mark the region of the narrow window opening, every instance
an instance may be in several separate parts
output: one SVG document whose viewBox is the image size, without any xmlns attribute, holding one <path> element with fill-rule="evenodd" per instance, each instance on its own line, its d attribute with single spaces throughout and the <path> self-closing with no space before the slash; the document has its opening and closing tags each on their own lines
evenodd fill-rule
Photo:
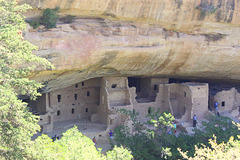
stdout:
<svg viewBox="0 0 240 160">
<path fill-rule="evenodd" d="M 61 102 L 61 95 L 57 95 L 58 102 Z"/>
<path fill-rule="evenodd" d="M 224 108 L 225 104 L 225 101 L 222 101 L 222 105 Z"/>
<path fill-rule="evenodd" d="M 149 107 L 148 110 L 148 114 L 151 114 L 151 107 Z"/>
<path fill-rule="evenodd" d="M 87 95 L 88 96 L 90 96 L 90 92 L 88 90 Z"/>
<path fill-rule="evenodd" d="M 83 87 L 85 85 L 83 81 L 82 84 Z"/>
<path fill-rule="evenodd" d="M 86 112 L 88 112 L 88 108 L 86 108 Z"/>
<path fill-rule="evenodd" d="M 184 93 L 184 97 L 186 97 L 187 96 L 185 91 Z"/>
<path fill-rule="evenodd" d="M 114 124 L 113 123 L 113 119 L 110 119 L 110 125 Z"/>
<path fill-rule="evenodd" d="M 74 99 L 77 100 L 77 94 L 74 94 Z"/>
<path fill-rule="evenodd" d="M 116 88 L 117 86 L 117 84 L 112 84 L 112 88 Z"/>
<path fill-rule="evenodd" d="M 71 113 L 74 114 L 75 113 L 75 109 L 73 107 Z"/>
<path fill-rule="evenodd" d="M 154 85 L 154 91 L 157 91 L 158 88 L 157 85 Z"/>
<path fill-rule="evenodd" d="M 78 84 L 75 84 L 75 88 L 78 88 Z"/>
<path fill-rule="evenodd" d="M 61 113 L 59 109 L 57 112 L 57 116 L 59 116 Z"/>
</svg>

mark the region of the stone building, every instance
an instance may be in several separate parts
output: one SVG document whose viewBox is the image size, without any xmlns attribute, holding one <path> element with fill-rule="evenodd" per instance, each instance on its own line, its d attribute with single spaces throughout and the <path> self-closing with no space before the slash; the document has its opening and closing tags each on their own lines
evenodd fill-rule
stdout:
<svg viewBox="0 0 240 160">
<path fill-rule="evenodd" d="M 109 131 L 120 125 L 130 125 L 129 117 L 125 116 L 116 111 L 120 109 L 134 110 L 140 113 L 139 117 L 141 121 L 146 121 L 146 115 L 150 112 L 150 108 L 160 109 L 162 111 L 168 111 L 174 115 L 178 119 L 182 121 L 190 121 L 194 113 L 197 113 L 199 118 L 204 118 L 204 116 L 208 110 L 208 84 L 204 83 L 173 83 L 169 84 L 167 78 L 150 78 L 128 77 L 105 77 L 101 78 L 96 78 L 81 82 L 66 88 L 48 93 L 45 93 L 35 101 L 30 101 L 29 104 L 31 111 L 40 115 L 40 119 L 39 123 L 43 133 L 51 132 L 62 125 L 70 126 L 76 124 L 78 125 L 85 121 L 89 126 L 93 124 L 96 126 L 102 126 L 101 130 L 105 135 Z M 93 131 L 98 131 L 97 129 Z"/>
<path fill-rule="evenodd" d="M 237 89 L 233 87 L 234 88 L 229 89 L 225 89 L 216 93 L 216 94 L 211 96 L 210 98 L 212 99 L 212 105 L 211 109 L 214 110 L 214 109 L 213 105 L 215 101 L 216 102 L 218 103 L 218 110 L 221 116 L 222 115 L 227 116 L 232 118 L 235 121 L 239 121 L 240 109 L 240 94 Z"/>
</svg>

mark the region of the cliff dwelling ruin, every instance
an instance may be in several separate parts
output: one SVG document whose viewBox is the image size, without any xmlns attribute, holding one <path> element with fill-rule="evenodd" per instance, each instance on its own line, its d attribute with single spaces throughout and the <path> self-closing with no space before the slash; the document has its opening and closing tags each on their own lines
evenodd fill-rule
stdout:
<svg viewBox="0 0 240 160">
<path fill-rule="evenodd" d="M 199 121 L 204 120 L 205 116 L 209 114 L 214 101 L 220 102 L 219 110 L 221 113 L 228 112 L 232 112 L 234 116 L 238 116 L 238 112 L 234 112 L 240 105 L 240 93 L 234 88 L 227 90 L 219 91 L 213 95 L 209 94 L 209 84 L 196 82 L 170 83 L 169 78 L 150 78 L 128 77 L 104 77 L 102 78 L 96 78 L 81 82 L 78 83 L 66 88 L 47 93 L 43 93 L 36 101 L 28 101 L 30 109 L 34 114 L 40 115 L 39 125 L 41 126 L 41 132 L 44 133 L 54 134 L 61 131 L 77 125 L 80 131 L 84 133 L 90 137 L 94 137 L 98 138 L 102 136 L 106 136 L 110 130 L 115 130 L 113 129 L 120 125 L 127 125 L 131 127 L 131 123 L 128 117 L 116 111 L 120 109 L 134 110 L 139 112 L 140 122 L 146 122 L 147 120 L 146 115 L 150 112 L 150 108 L 159 109 L 162 111 L 168 111 L 175 117 L 177 122 L 185 128 L 187 132 L 191 132 L 188 128 L 192 128 L 192 118 L 195 112 L 197 114 Z"/>
</svg>

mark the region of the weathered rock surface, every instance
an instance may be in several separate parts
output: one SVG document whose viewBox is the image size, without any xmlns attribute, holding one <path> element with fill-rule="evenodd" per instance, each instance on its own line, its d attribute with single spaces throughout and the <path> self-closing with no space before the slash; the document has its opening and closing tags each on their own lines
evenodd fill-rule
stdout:
<svg viewBox="0 0 240 160">
<path fill-rule="evenodd" d="M 32 1 L 24 0 L 34 7 L 42 9 L 48 7 L 53 8 L 57 6 L 61 6 L 61 14 L 79 16 L 72 24 L 58 24 L 56 29 L 51 29 L 46 31 L 28 30 L 25 35 L 25 38 L 39 47 L 39 51 L 34 53 L 50 60 L 56 68 L 54 71 L 45 71 L 33 73 L 32 78 L 43 82 L 48 82 L 46 92 L 66 87 L 81 81 L 96 77 L 109 76 L 150 76 L 183 78 L 220 79 L 240 80 L 240 31 L 239 22 L 240 24 L 239 0 L 219 0 L 212 3 L 217 9 L 215 13 L 204 16 L 196 7 L 208 1 L 192 0 L 143 0 L 139 1 L 127 0 L 72 0 Z M 30 11 L 27 16 L 35 16 Z"/>
<path fill-rule="evenodd" d="M 25 2 L 34 7 L 33 12 L 29 12 L 28 16 L 34 16 L 39 15 L 42 9 L 60 7 L 62 15 L 72 15 L 86 17 L 98 17 L 119 20 L 138 21 L 144 23 L 150 23 L 157 24 L 169 30 L 175 30 L 182 32 L 194 34 L 209 33 L 224 33 L 233 27 L 228 24 L 240 24 L 240 11 L 239 13 L 240 4 L 240 0 L 206 0 L 50 0 L 18 0 L 21 2 Z M 211 7 L 215 7 L 216 11 L 211 15 Z M 196 9 L 199 5 L 200 9 Z"/>
</svg>

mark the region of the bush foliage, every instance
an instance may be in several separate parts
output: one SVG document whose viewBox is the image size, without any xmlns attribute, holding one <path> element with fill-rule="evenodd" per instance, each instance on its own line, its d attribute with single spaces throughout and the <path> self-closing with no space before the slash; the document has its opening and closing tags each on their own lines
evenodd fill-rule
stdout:
<svg viewBox="0 0 240 160">
<path fill-rule="evenodd" d="M 46 29 L 55 28 L 56 28 L 56 24 L 59 17 L 58 14 L 60 8 L 58 7 L 54 9 L 52 9 L 48 8 L 43 10 L 43 13 L 41 17 L 36 19 L 28 20 L 25 21 L 35 29 L 39 27 L 41 25 L 45 26 Z"/>
<path fill-rule="evenodd" d="M 214 115 L 207 117 L 206 121 L 202 123 L 202 127 L 194 130 L 194 135 L 189 135 L 185 133 L 181 133 L 177 136 L 174 135 L 174 128 L 172 123 L 175 118 L 169 113 L 160 113 L 160 110 L 155 111 L 153 109 L 147 117 L 151 117 L 147 124 L 141 124 L 137 119 L 138 113 L 134 112 L 121 110 L 121 113 L 130 115 L 133 122 L 134 132 L 130 132 L 130 128 L 126 126 L 121 126 L 115 129 L 114 134 L 114 141 L 111 141 L 112 145 L 124 146 L 131 149 L 133 155 L 135 159 L 153 160 L 164 159 L 182 159 L 187 157 L 190 159 L 206 149 L 212 152 L 218 152 L 213 148 L 217 146 L 221 146 L 224 144 L 229 146 L 234 143 L 234 147 L 240 144 L 238 140 L 232 141 L 238 137 L 239 133 L 237 126 L 233 124 L 231 119 L 223 116 L 218 117 Z M 227 148 L 227 146 L 223 146 L 223 150 Z M 146 129 L 146 125 L 150 128 L 152 129 Z M 183 151 L 179 152 L 179 147 Z M 231 150 L 236 151 L 236 148 Z"/>
<path fill-rule="evenodd" d="M 58 7 L 54 9 L 52 9 L 48 8 L 43 10 L 43 14 L 41 18 L 40 17 L 41 21 L 41 24 L 45 26 L 47 29 L 52 28 L 56 28 L 56 23 L 58 19 L 58 14 L 56 13 L 58 13 L 60 8 Z"/>
</svg>

